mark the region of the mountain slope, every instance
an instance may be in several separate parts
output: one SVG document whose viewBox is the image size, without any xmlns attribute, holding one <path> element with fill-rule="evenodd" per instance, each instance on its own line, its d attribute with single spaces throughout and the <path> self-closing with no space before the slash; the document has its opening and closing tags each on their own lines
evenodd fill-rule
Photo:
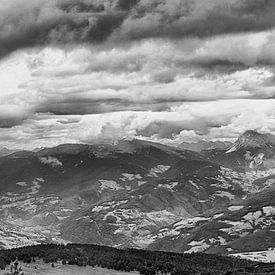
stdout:
<svg viewBox="0 0 275 275">
<path fill-rule="evenodd" d="M 273 211 L 274 202 L 270 199 L 270 194 L 274 194 L 275 170 L 273 149 L 270 136 L 263 146 L 261 134 L 252 136 L 253 142 L 246 142 L 236 150 L 228 153 L 226 149 L 220 150 L 216 149 L 203 151 L 199 153 L 140 140 L 124 141 L 111 145 L 66 144 L 51 148 L 46 148 L 33 152 L 19 152 L 0 158 L 0 212 L 1 222 L 0 226 L 1 246 L 5 248 L 39 243 L 58 242 L 64 243 L 69 242 L 92 243 L 121 247 L 151 248 L 179 252 L 205 251 L 209 253 L 217 253 L 228 254 L 248 251 L 243 242 L 251 243 L 261 236 L 273 237 L 273 214 L 266 215 L 265 211 Z M 246 215 L 260 218 L 261 222 L 254 227 L 245 220 Z M 260 135 L 260 146 L 250 147 Z M 263 245 L 262 250 L 271 248 Z"/>
<path fill-rule="evenodd" d="M 183 219 L 150 235 L 151 242 L 149 247 L 153 249 L 168 250 L 180 252 L 194 252 L 203 251 L 208 253 L 229 254 L 254 259 L 258 257 L 264 260 L 263 255 L 273 255 L 272 250 L 275 246 L 275 200 L 275 167 L 274 136 L 267 134 L 262 134 L 252 131 L 248 131 L 239 138 L 229 150 L 214 150 L 204 151 L 203 155 L 208 159 L 215 163 L 219 163 L 221 173 L 224 179 L 239 184 L 246 195 L 241 198 L 236 197 L 231 201 L 231 205 L 226 208 L 214 211 L 207 211 L 200 215 L 187 219 Z"/>
<path fill-rule="evenodd" d="M 32 233 L 34 241 L 68 241 L 96 243 L 118 246 L 146 247 L 147 243 L 143 241 L 144 235 L 176 221 L 184 217 L 191 217 L 215 208 L 225 207 L 234 196 L 240 197 L 245 194 L 240 188 L 238 184 L 232 184 L 229 189 L 222 178 L 220 166 L 203 159 L 199 154 L 191 151 L 184 151 L 158 144 L 135 140 L 133 141 L 123 141 L 116 145 L 97 145 L 99 146 L 69 144 L 43 149 L 37 152 L 18 152 L 0 159 L 0 190 L 2 197 L 0 201 L 0 217 L 6 225 L 2 227 L 2 236 L 9 236 L 8 231 L 13 230 L 18 235 L 22 234 L 22 238 L 16 238 L 21 245 L 24 241 L 28 244 Z M 10 238 L 3 246 L 15 246 Z M 212 200 L 206 203 L 210 195 Z M 209 187 L 210 180 L 213 185 Z"/>
<path fill-rule="evenodd" d="M 226 153 L 230 153 L 238 150 L 242 148 L 258 148 L 262 149 L 267 148 L 274 148 L 275 146 L 275 138 L 273 135 L 269 134 L 262 134 L 255 131 L 250 130 L 248 131 L 247 131 L 239 137 L 235 143 L 228 149 Z"/>
<path fill-rule="evenodd" d="M 220 149 L 208 150 L 202 152 L 202 155 L 207 159 L 214 162 L 239 172 L 245 172 L 262 170 L 263 171 L 274 168 L 275 166 L 275 136 L 268 134 L 264 134 L 258 133 L 254 131 L 247 131 L 237 139 L 235 143 L 228 149 L 224 150 Z"/>
<path fill-rule="evenodd" d="M 2 196 L 0 202 L 0 215 L 2 220 L 6 225 L 2 225 L 2 237 L 7 236 L 8 241 L 2 245 L 8 247 L 14 245 L 8 233 L 13 228 L 18 236 L 22 233 L 22 239 L 15 237 L 15 245 L 17 238 L 20 245 L 25 242 L 29 244 L 29 233 L 32 232 L 34 241 L 39 240 L 46 241 L 59 240 L 61 234 L 70 241 L 75 239 L 74 230 L 80 230 L 72 226 L 72 230 L 68 232 L 68 228 L 66 218 L 70 222 L 74 221 L 79 224 L 78 218 L 83 216 L 85 211 L 98 207 L 103 203 L 121 205 L 121 201 L 129 201 L 128 211 L 139 206 L 142 218 L 146 220 L 146 213 L 155 210 L 164 210 L 169 203 L 172 210 L 180 203 L 180 197 L 170 201 L 166 198 L 167 194 L 154 191 L 159 176 L 182 158 L 200 158 L 198 154 L 191 152 L 183 152 L 163 145 L 134 140 L 130 142 L 124 141 L 112 146 L 106 145 L 93 146 L 87 145 L 77 145 L 69 144 L 41 150 L 37 152 L 17 152 L 8 156 L 0 158 L 0 191 Z M 97 242 L 106 243 L 106 238 L 95 239 L 97 229 L 95 223 L 90 235 L 80 235 L 79 241 Z M 141 200 L 142 193 L 153 197 Z M 103 225 L 102 231 L 106 232 L 105 223 L 100 220 Z M 197 212 L 194 208 L 188 212 Z M 172 213 L 173 220 L 177 218 Z M 87 226 L 83 224 L 83 231 Z"/>
<path fill-rule="evenodd" d="M 156 234 L 151 236 L 155 241 L 150 247 L 151 249 L 187 252 L 202 252 L 222 254 L 231 254 L 243 252 L 268 250 L 269 249 L 275 247 L 275 225 L 274 221 L 275 215 L 275 185 L 266 190 L 252 195 L 246 199 L 239 200 L 237 204 L 232 205 L 216 214 L 207 216 L 200 216 L 186 220 L 186 219 L 177 222 L 170 227 L 160 229 Z"/>
</svg>

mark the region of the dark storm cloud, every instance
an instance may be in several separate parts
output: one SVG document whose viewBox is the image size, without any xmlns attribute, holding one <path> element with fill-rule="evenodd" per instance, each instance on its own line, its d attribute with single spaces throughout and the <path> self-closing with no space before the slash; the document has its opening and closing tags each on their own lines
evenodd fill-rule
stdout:
<svg viewBox="0 0 275 275">
<path fill-rule="evenodd" d="M 140 0 L 118 0 L 116 4 L 116 8 L 120 10 L 128 11 L 132 9 L 134 6 L 138 4 Z"/>
<path fill-rule="evenodd" d="M 72 114 L 76 115 L 93 114 L 107 113 L 109 112 L 122 111 L 130 109 L 140 110 L 138 106 L 133 106 L 129 105 L 127 108 L 127 104 L 123 103 L 116 99 L 111 100 L 101 101 L 97 100 L 89 102 L 81 102 L 79 99 L 74 102 L 55 102 L 57 103 L 47 102 L 42 106 L 37 108 L 36 112 L 44 112 L 42 113 L 48 112 L 57 115 L 67 115 Z"/>
<path fill-rule="evenodd" d="M 264 0 L 90 0 L 0 0 L 0 56 L 4 57 L 16 49 L 31 48 L 17 52 L 6 58 L 0 60 L 0 128 L 17 129 L 20 125 L 38 123 L 37 118 L 31 121 L 32 116 L 43 113 L 62 117 L 70 115 L 93 115 L 104 116 L 111 112 L 110 117 L 130 111 L 148 112 L 148 117 L 153 116 L 155 112 L 164 113 L 164 117 L 151 120 L 143 127 L 137 126 L 138 135 L 149 137 L 154 136 L 171 139 L 182 131 L 194 131 L 206 134 L 212 129 L 226 125 L 229 121 L 204 120 L 205 114 L 188 119 L 188 113 L 179 118 L 170 117 L 168 122 L 165 117 L 174 112 L 180 106 L 193 102 L 202 105 L 212 101 L 239 99 L 274 99 L 274 63 L 275 31 L 271 30 L 275 24 L 275 1 Z M 53 118 L 53 124 L 57 123 L 67 128 L 71 124 L 77 124 L 79 120 L 58 122 Z M 213 117 L 222 116 L 214 112 Z M 247 125 L 245 120 L 239 125 Z M 267 118 L 263 117 L 259 124 Z"/>
<path fill-rule="evenodd" d="M 176 100 L 173 102 L 165 100 L 158 102 L 144 102 L 128 101 L 123 99 L 115 98 L 111 98 L 103 100 L 89 100 L 88 98 L 84 101 L 79 98 L 76 98 L 73 100 L 54 101 L 50 100 L 36 107 L 35 112 L 40 113 L 49 113 L 57 115 L 79 115 L 96 114 L 100 114 L 112 112 L 131 111 L 145 111 L 150 110 L 156 112 L 165 111 L 169 111 L 172 106 L 176 106 L 180 103 Z"/>
<path fill-rule="evenodd" d="M 46 3 L 41 1 L 21 1 L 18 8 L 16 4 L 20 1 L 12 1 L 10 3 L 6 2 L 0 9 L 0 56 L 3 56 L 17 49 L 27 47 L 38 46 L 52 43 L 57 44 L 87 42 L 100 42 L 108 38 L 112 31 L 121 24 L 127 13 L 118 9 L 111 12 L 105 11 L 104 5 L 93 1 L 59 1 L 50 1 Z"/>
<path fill-rule="evenodd" d="M 2 118 L 1 116 L 0 121 L 0 128 L 9 128 L 14 126 L 19 125 L 23 122 L 24 119 L 18 118 L 13 118 L 15 117 L 9 118 Z"/>
<path fill-rule="evenodd" d="M 108 39 L 117 41 L 155 37 L 169 37 L 173 38 L 192 37 L 204 37 L 219 34 L 263 30 L 273 28 L 275 24 L 275 2 L 271 0 L 232 0 L 228 1 L 222 0 L 187 0 L 183 1 L 175 0 L 101 0 L 79 0 L 75 1 L 69 0 L 30 1 L 26 0 L 2 0 L 0 10 L 0 56 L 4 56 L 17 49 L 52 43 L 98 43 Z"/>
<path fill-rule="evenodd" d="M 9 105 L 11 106 L 1 106 L 0 111 L 0 128 L 9 128 L 14 126 L 19 125 L 30 115 L 31 115 L 31 110 L 27 110 L 29 111 L 16 107 L 18 106 L 13 106 Z"/>
<path fill-rule="evenodd" d="M 208 0 L 204 1 L 195 0 L 191 1 L 147 1 L 143 0 L 136 8 L 123 22 L 120 28 L 117 32 L 118 38 L 123 37 L 132 39 L 136 39 L 154 37 L 168 37 L 172 38 L 193 37 L 205 37 L 219 34 L 245 32 L 250 31 L 258 31 L 273 28 L 275 23 L 275 2 L 271 0 L 223 1 L 212 1 Z"/>
<path fill-rule="evenodd" d="M 190 67 L 192 65 L 196 67 L 201 67 L 201 68 L 206 70 L 209 71 L 209 70 L 218 72 L 219 73 L 229 72 L 232 71 L 232 72 L 240 70 L 248 69 L 249 67 L 248 65 L 244 64 L 241 62 L 236 62 L 224 59 L 219 59 L 199 60 L 194 60 L 191 62 L 189 62 Z M 188 61 L 187 63 L 184 65 L 188 65 Z"/>
</svg>

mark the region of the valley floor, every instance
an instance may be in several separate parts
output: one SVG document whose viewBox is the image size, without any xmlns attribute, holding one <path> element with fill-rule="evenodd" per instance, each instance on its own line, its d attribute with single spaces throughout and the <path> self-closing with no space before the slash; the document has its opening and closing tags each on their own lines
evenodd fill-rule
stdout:
<svg viewBox="0 0 275 275">
<path fill-rule="evenodd" d="M 27 264 L 20 262 L 20 266 L 22 267 L 24 274 L 25 275 L 60 275 L 136 275 L 140 273 L 130 272 L 123 272 L 105 269 L 97 267 L 95 268 L 89 266 L 83 267 L 74 266 L 70 265 L 63 265 L 60 263 L 55 264 L 55 268 L 54 266 L 52 269 L 51 264 L 46 264 L 42 262 Z M 6 270 L 0 270 L 0 275 L 8 275 L 9 273 L 9 267 L 7 267 Z"/>
</svg>

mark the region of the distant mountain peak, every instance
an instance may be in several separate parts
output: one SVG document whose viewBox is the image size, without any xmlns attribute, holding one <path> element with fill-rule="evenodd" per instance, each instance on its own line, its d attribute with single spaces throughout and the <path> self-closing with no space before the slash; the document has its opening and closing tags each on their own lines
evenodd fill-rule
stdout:
<svg viewBox="0 0 275 275">
<path fill-rule="evenodd" d="M 230 153 L 238 150 L 241 148 L 256 148 L 267 147 L 271 147 L 275 146 L 275 136 L 271 134 L 267 133 L 260 133 L 254 130 L 248 130 L 242 134 L 232 146 L 228 149 L 226 153 Z"/>
</svg>

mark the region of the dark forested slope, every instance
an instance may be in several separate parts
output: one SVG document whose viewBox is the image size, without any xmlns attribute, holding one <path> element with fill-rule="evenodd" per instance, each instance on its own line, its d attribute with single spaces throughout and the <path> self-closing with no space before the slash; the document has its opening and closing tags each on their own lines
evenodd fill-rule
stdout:
<svg viewBox="0 0 275 275">
<path fill-rule="evenodd" d="M 8 250 L 0 250 L 0 256 L 1 266 L 3 267 L 15 259 L 21 260 L 27 262 L 33 261 L 37 257 L 41 258 L 48 263 L 60 260 L 65 264 L 77 265 L 81 266 L 86 265 L 95 266 L 122 271 L 137 271 L 143 274 L 184 274 L 188 275 L 197 274 L 260 274 L 270 274 L 275 271 L 272 264 L 262 264 L 236 258 L 211 255 L 200 253 L 183 254 L 175 253 L 129 249 L 124 250 L 104 246 L 76 244 L 60 245 L 48 244 L 34 246 L 24 247 Z"/>
</svg>

